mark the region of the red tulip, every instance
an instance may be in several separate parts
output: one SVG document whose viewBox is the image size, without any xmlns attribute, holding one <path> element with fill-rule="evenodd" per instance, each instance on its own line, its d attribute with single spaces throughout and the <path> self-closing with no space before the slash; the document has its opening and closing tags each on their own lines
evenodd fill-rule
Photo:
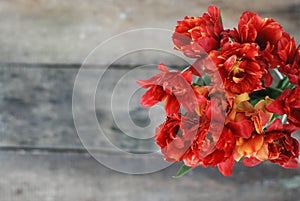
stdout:
<svg viewBox="0 0 300 201">
<path fill-rule="evenodd" d="M 158 102 L 165 101 L 165 109 L 168 116 L 178 112 L 180 108 L 181 103 L 185 109 L 189 111 L 194 111 L 197 105 L 197 101 L 191 83 L 192 76 L 191 72 L 185 72 L 183 73 L 171 71 L 170 72 L 164 64 L 160 64 L 158 68 L 161 72 L 161 73 L 154 76 L 147 80 L 138 80 L 137 83 L 144 88 L 150 88 L 143 96 L 140 101 L 143 106 L 148 107 L 152 106 Z"/>
<path fill-rule="evenodd" d="M 266 107 L 266 109 L 270 112 L 281 115 L 286 114 L 289 122 L 290 123 L 300 128 L 300 86 L 298 86 L 293 89 L 288 89 L 284 90 L 278 98 Z"/>
<path fill-rule="evenodd" d="M 208 13 L 204 13 L 201 17 L 185 17 L 183 21 L 178 21 L 175 31 L 172 37 L 175 47 L 175 49 L 182 51 L 188 57 L 196 58 L 199 57 L 203 57 L 203 55 L 207 55 L 209 51 L 218 49 L 219 45 L 220 33 L 224 30 L 222 25 L 220 16 L 220 12 L 218 8 L 214 6 L 208 6 Z"/>
<path fill-rule="evenodd" d="M 265 136 L 265 140 L 268 145 L 269 155 L 269 159 L 272 163 L 276 163 L 286 168 L 298 168 L 298 164 L 296 160 L 299 156 L 299 143 L 295 138 L 291 137 L 291 134 L 298 129 L 297 127 L 290 125 L 286 124 L 282 124 L 282 123 L 280 119 L 276 119 L 270 126 L 266 131 Z"/>
</svg>

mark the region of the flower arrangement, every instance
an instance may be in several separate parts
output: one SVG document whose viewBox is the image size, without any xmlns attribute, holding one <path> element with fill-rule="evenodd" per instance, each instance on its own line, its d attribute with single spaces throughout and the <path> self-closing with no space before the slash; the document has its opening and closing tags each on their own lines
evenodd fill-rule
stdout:
<svg viewBox="0 0 300 201">
<path fill-rule="evenodd" d="M 296 138 L 292 137 L 292 133 L 300 128 L 300 46 L 296 47 L 295 40 L 284 30 L 280 24 L 271 18 L 262 18 L 256 13 L 247 11 L 242 14 L 237 28 L 224 30 L 219 9 L 212 4 L 201 17 L 186 17 L 177 24 L 172 39 L 176 50 L 182 51 L 185 56 L 194 59 L 194 63 L 182 71 L 171 71 L 163 64 L 159 64 L 160 73 L 147 80 L 138 80 L 137 82 L 141 87 L 150 89 L 141 97 L 141 104 L 146 108 L 163 101 L 167 119 L 156 129 L 155 140 L 160 147 L 165 159 L 170 162 L 185 162 L 177 174 L 178 178 L 196 166 L 213 167 L 217 166 L 220 172 L 225 176 L 230 176 L 235 162 L 242 161 L 245 166 L 254 166 L 264 161 L 268 160 L 285 168 L 298 168 L 299 144 Z M 276 84 L 274 79 L 276 74 L 280 76 Z"/>
</svg>

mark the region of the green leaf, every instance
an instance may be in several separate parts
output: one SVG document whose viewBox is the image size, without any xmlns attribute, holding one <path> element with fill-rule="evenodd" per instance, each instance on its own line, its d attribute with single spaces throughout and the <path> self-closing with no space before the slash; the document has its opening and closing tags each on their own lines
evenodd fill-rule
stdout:
<svg viewBox="0 0 300 201">
<path fill-rule="evenodd" d="M 276 88 L 282 89 L 283 90 L 289 85 L 289 81 L 288 77 L 285 76 L 284 78 L 280 80 Z"/>
<path fill-rule="evenodd" d="M 271 119 L 268 124 L 267 126 L 266 124 L 266 127 L 272 123 L 276 118 L 278 118 L 282 119 L 282 116 L 277 114 L 273 114 L 272 118 Z"/>
<path fill-rule="evenodd" d="M 202 86 L 207 86 L 211 85 L 211 80 L 210 76 L 206 75 L 208 74 L 203 74 L 202 78 L 203 80 L 204 85 Z"/>
<path fill-rule="evenodd" d="M 197 76 L 195 80 L 194 78 L 193 85 L 196 86 L 206 86 L 211 85 L 211 79 L 208 75 L 204 73 L 202 76 Z"/>
<path fill-rule="evenodd" d="M 297 86 L 295 84 L 291 84 L 291 83 L 285 88 L 288 89 L 292 89 Z"/>
<path fill-rule="evenodd" d="M 266 96 L 268 96 L 273 99 L 275 99 L 281 95 L 282 91 L 280 88 L 267 87 L 267 88 L 262 90 L 256 91 L 255 91 L 251 94 L 250 95 L 250 101 L 249 101 L 254 107 L 260 100 L 264 100 Z"/>
<path fill-rule="evenodd" d="M 194 168 L 192 168 L 187 166 L 183 164 L 175 176 L 172 177 L 175 178 L 179 178 L 186 174 Z"/>
<path fill-rule="evenodd" d="M 261 100 L 266 99 L 264 98 L 268 95 L 266 90 L 258 90 L 260 91 L 255 91 L 251 94 L 250 95 L 250 100 L 249 102 L 254 106 Z"/>
<path fill-rule="evenodd" d="M 229 41 L 231 42 L 235 42 L 235 40 L 233 38 L 229 37 Z"/>
<path fill-rule="evenodd" d="M 272 98 L 275 99 L 281 95 L 282 91 L 281 89 L 271 87 L 267 87 L 269 88 L 266 88 L 267 95 Z"/>
<path fill-rule="evenodd" d="M 251 99 L 250 102 L 251 105 L 254 106 L 260 101 L 264 99 L 256 98 L 258 99 Z"/>
</svg>

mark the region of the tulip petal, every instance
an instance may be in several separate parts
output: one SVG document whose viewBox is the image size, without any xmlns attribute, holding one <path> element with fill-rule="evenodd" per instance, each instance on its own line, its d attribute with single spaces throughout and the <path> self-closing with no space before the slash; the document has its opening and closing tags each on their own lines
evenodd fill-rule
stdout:
<svg viewBox="0 0 300 201">
<path fill-rule="evenodd" d="M 241 120 L 243 121 L 234 122 L 230 122 L 227 124 L 228 126 L 232 131 L 235 135 L 243 138 L 248 139 L 251 135 L 254 129 L 253 126 L 252 122 L 248 120 Z"/>
<path fill-rule="evenodd" d="M 284 168 L 299 168 L 299 165 L 296 159 L 292 159 L 290 160 L 286 163 L 282 165 Z"/>
<path fill-rule="evenodd" d="M 245 166 L 252 167 L 258 165 L 260 162 L 261 164 L 261 161 L 253 157 L 249 158 L 245 158 L 243 161 L 243 163 Z"/>
<path fill-rule="evenodd" d="M 165 109 L 167 116 L 170 116 L 175 113 L 179 113 L 178 112 L 180 108 L 180 105 L 177 99 L 175 99 L 177 98 L 171 95 L 168 95 L 166 99 L 165 105 Z"/>
<path fill-rule="evenodd" d="M 234 164 L 234 160 L 232 156 L 226 160 L 225 161 L 220 163 L 217 165 L 220 172 L 225 176 L 230 176 L 232 175 L 232 171 Z"/>
<path fill-rule="evenodd" d="M 155 86 L 151 88 L 150 88 L 142 97 L 140 101 L 141 105 L 145 107 L 150 107 L 156 104 L 164 99 L 166 94 L 165 93 L 159 86 Z"/>
<path fill-rule="evenodd" d="M 260 150 L 263 144 L 264 140 L 264 136 L 262 135 L 256 135 L 251 138 L 247 140 L 239 147 L 238 148 L 238 152 L 242 155 L 248 155 L 258 151 L 259 150 Z"/>
</svg>

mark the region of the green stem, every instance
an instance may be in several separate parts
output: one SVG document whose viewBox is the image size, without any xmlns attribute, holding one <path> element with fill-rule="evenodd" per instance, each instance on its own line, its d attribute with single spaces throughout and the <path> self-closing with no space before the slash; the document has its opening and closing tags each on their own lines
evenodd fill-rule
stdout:
<svg viewBox="0 0 300 201">
<path fill-rule="evenodd" d="M 278 88 L 271 87 L 267 87 L 269 88 L 266 88 L 267 96 L 268 94 L 271 98 L 275 99 L 280 96 L 283 90 Z"/>
<path fill-rule="evenodd" d="M 278 88 L 270 87 L 266 88 L 269 89 L 273 91 L 275 91 L 279 93 L 282 93 L 283 90 Z"/>
</svg>

